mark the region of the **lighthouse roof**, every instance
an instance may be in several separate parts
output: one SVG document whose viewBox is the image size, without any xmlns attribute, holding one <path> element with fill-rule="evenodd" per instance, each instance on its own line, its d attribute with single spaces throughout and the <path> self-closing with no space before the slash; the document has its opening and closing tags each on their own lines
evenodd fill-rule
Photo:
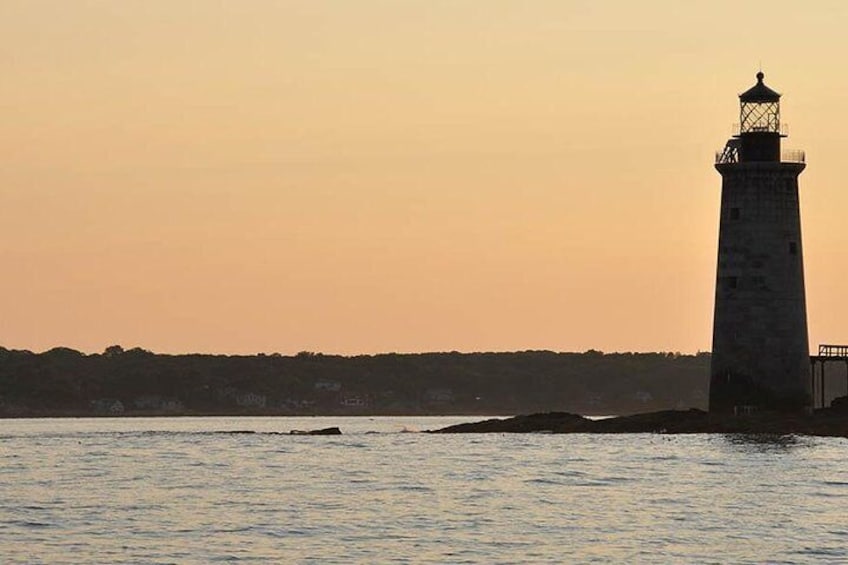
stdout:
<svg viewBox="0 0 848 565">
<path fill-rule="evenodd" d="M 757 84 L 738 96 L 742 102 L 777 102 L 781 95 L 767 86 L 763 82 L 764 75 L 761 71 L 756 74 L 757 80 Z"/>
</svg>

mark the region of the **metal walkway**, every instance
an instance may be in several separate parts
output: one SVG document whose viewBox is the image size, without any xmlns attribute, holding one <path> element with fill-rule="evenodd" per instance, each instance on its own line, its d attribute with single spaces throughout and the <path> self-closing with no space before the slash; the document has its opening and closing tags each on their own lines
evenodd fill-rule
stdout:
<svg viewBox="0 0 848 565">
<path fill-rule="evenodd" d="M 825 383 L 825 367 L 828 362 L 842 362 L 846 364 L 846 371 L 848 371 L 848 345 L 821 344 L 817 355 L 810 356 L 811 366 L 811 384 L 813 408 L 826 408 Z M 816 386 L 816 367 L 819 363 L 821 367 L 818 380 L 819 386 Z M 820 400 L 818 406 L 816 402 L 817 395 Z"/>
</svg>

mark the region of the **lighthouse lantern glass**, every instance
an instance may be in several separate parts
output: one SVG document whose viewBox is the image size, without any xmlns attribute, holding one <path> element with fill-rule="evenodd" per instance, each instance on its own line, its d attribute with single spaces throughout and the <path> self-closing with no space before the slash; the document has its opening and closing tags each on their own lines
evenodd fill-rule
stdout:
<svg viewBox="0 0 848 565">
<path fill-rule="evenodd" d="M 754 102 L 741 102 L 740 115 L 740 133 L 759 132 L 780 133 L 780 121 L 779 102 L 775 101 L 756 101 Z"/>
</svg>

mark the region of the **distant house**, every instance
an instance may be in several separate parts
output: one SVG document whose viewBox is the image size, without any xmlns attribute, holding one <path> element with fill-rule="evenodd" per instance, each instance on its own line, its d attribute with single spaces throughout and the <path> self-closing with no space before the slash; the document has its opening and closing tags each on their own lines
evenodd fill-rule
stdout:
<svg viewBox="0 0 848 565">
<path fill-rule="evenodd" d="M 160 409 L 162 400 L 160 396 L 156 395 L 143 395 L 135 398 L 133 401 L 133 408 L 140 410 L 156 410 Z"/>
<path fill-rule="evenodd" d="M 346 407 L 359 408 L 366 407 L 369 405 L 367 397 L 362 396 L 358 395 L 348 395 L 350 396 L 345 396 L 341 399 L 340 404 Z"/>
<path fill-rule="evenodd" d="M 184 410 L 184 404 L 180 400 L 172 398 L 162 399 L 160 406 L 160 409 L 164 411 L 174 412 Z"/>
<path fill-rule="evenodd" d="M 124 405 L 120 400 L 107 398 L 102 398 L 91 401 L 91 407 L 94 412 L 98 414 L 105 414 L 116 415 L 124 413 Z"/>
<path fill-rule="evenodd" d="M 216 395 L 219 400 L 225 401 L 230 400 L 234 400 L 238 393 L 238 390 L 231 386 L 227 386 L 222 388 L 216 389 Z"/>
<path fill-rule="evenodd" d="M 339 381 L 327 380 L 320 380 L 315 382 L 314 387 L 315 391 L 335 392 L 339 392 L 342 387 L 341 383 Z"/>
<path fill-rule="evenodd" d="M 157 411 L 164 411 L 173 412 L 182 410 L 184 406 L 180 400 L 173 398 L 163 398 L 157 395 L 143 395 L 133 399 L 133 407 L 138 410 Z"/>
<path fill-rule="evenodd" d="M 434 404 L 449 404 L 454 402 L 454 395 L 452 389 L 448 388 L 433 388 L 425 391 L 424 397 L 426 402 Z"/>
<path fill-rule="evenodd" d="M 235 395 L 235 401 L 237 406 L 245 408 L 266 408 L 267 399 L 265 395 L 259 394 L 252 392 L 241 392 Z"/>
<path fill-rule="evenodd" d="M 649 402 L 653 400 L 653 397 L 651 393 L 644 391 L 637 391 L 634 395 L 635 399 L 643 403 Z"/>
<path fill-rule="evenodd" d="M 595 407 L 600 406 L 603 402 L 603 396 L 599 394 L 591 393 L 586 395 L 585 400 L 587 405 Z"/>
<path fill-rule="evenodd" d="M 316 404 L 314 400 L 309 399 L 291 398 L 284 398 L 280 403 L 280 408 L 293 410 L 306 409 L 313 408 Z"/>
</svg>

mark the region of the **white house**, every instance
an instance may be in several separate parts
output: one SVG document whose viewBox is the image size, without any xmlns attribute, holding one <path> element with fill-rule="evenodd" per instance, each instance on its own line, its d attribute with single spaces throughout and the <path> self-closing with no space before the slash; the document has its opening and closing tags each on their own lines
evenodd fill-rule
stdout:
<svg viewBox="0 0 848 565">
<path fill-rule="evenodd" d="M 341 390 L 342 386 L 340 382 L 331 380 L 320 380 L 315 382 L 314 389 L 319 391 L 334 392 L 338 392 Z"/>
<path fill-rule="evenodd" d="M 236 404 L 240 407 L 251 408 L 265 408 L 267 401 L 267 399 L 265 395 L 249 392 L 240 392 L 235 397 Z"/>
</svg>

